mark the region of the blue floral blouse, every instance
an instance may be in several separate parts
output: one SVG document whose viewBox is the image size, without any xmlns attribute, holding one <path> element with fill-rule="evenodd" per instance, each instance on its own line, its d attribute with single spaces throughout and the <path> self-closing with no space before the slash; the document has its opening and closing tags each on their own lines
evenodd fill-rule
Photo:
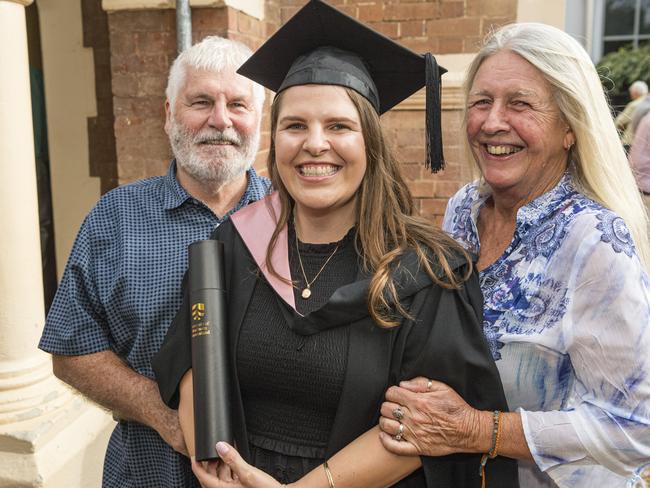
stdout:
<svg viewBox="0 0 650 488">
<path fill-rule="evenodd" d="M 522 487 L 628 487 L 645 486 L 641 477 L 650 476 L 650 281 L 639 260 L 629 231 L 620 217 L 576 191 L 566 173 L 556 187 L 518 210 L 514 237 L 503 255 L 479 274 L 484 298 L 484 331 L 499 369 L 510 408 L 521 413 L 526 439 L 535 462 L 520 462 L 520 483 Z M 478 215 L 489 195 L 474 182 L 465 186 L 448 202 L 443 228 L 471 252 L 478 254 L 480 247 L 477 225 Z"/>
</svg>

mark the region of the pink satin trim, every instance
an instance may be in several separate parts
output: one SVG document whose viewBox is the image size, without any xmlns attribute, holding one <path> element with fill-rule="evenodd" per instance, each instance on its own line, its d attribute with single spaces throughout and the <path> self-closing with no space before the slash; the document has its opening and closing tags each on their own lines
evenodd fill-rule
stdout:
<svg viewBox="0 0 650 488">
<path fill-rule="evenodd" d="M 241 209 L 232 215 L 231 219 L 242 239 L 263 274 L 271 286 L 282 299 L 295 310 L 295 300 L 292 286 L 277 278 L 268 271 L 265 261 L 267 248 L 276 226 L 276 221 L 269 207 L 269 202 L 278 217 L 280 215 L 281 207 L 279 195 L 275 192 L 270 195 Z M 287 226 L 280 233 L 271 257 L 271 261 L 276 271 L 282 276 L 291 279 L 288 258 Z"/>
</svg>

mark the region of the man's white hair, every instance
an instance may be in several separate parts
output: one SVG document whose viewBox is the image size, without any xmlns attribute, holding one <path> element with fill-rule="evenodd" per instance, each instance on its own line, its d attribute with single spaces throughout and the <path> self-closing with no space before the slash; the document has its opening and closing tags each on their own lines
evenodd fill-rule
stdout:
<svg viewBox="0 0 650 488">
<path fill-rule="evenodd" d="M 629 90 L 630 95 L 639 97 L 644 96 L 648 93 L 648 87 L 647 83 L 641 80 L 637 80 L 630 85 Z"/>
<path fill-rule="evenodd" d="M 650 269 L 650 244 L 648 240 L 648 223 L 646 211 L 637 188 L 635 179 L 620 141 L 600 79 L 592 61 L 582 46 L 568 34 L 552 26 L 536 23 L 519 23 L 505 26 L 495 32 L 491 33 L 469 67 L 464 89 L 466 100 L 478 70 L 485 59 L 503 50 L 516 53 L 535 67 L 551 86 L 559 110 L 575 135 L 576 142 L 569 154 L 570 162 L 569 167 L 574 183 L 582 193 L 612 210 L 624 219 L 631 233 L 639 255 L 646 269 Z M 498 78 L 498 72 L 492 75 Z"/>
<path fill-rule="evenodd" d="M 181 53 L 174 61 L 170 70 L 166 92 L 166 96 L 169 101 L 172 114 L 176 97 L 184 85 L 188 68 L 218 73 L 228 70 L 235 72 L 253 53 L 248 47 L 239 42 L 217 36 L 209 36 Z M 264 87 L 252 81 L 253 85 L 253 98 L 256 109 L 261 113 L 265 96 Z"/>
</svg>

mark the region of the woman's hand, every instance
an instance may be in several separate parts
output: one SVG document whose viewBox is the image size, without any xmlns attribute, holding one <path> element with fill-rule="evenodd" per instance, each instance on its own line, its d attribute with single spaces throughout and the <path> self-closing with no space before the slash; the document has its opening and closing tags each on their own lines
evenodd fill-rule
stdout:
<svg viewBox="0 0 650 488">
<path fill-rule="evenodd" d="M 443 383 L 419 377 L 388 389 L 386 396 L 386 401 L 382 404 L 379 424 L 381 428 L 380 439 L 387 450 L 399 455 L 416 455 L 439 456 L 461 452 L 487 452 L 490 447 L 491 438 L 490 430 L 492 422 L 490 412 L 482 412 L 471 407 L 452 389 Z"/>
<path fill-rule="evenodd" d="M 192 460 L 192 470 L 203 488 L 279 488 L 285 486 L 281 484 L 269 475 L 245 462 L 235 448 L 224 442 L 219 442 L 216 446 L 217 451 L 222 460 L 208 463 L 206 466 L 199 462 Z"/>
</svg>

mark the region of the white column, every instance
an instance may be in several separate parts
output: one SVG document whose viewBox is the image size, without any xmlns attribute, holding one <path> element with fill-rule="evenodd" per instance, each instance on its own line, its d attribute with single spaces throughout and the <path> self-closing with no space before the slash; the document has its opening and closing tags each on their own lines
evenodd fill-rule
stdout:
<svg viewBox="0 0 650 488">
<path fill-rule="evenodd" d="M 15 487 L 71 487 L 92 486 L 83 482 L 83 456 L 88 454 L 89 436 L 95 439 L 106 424 L 104 413 L 88 407 L 85 401 L 75 396 L 52 375 L 50 356 L 36 349 L 44 324 L 44 312 L 36 180 L 31 112 L 31 103 L 25 15 L 25 8 L 32 0 L 0 0 L 0 291 L 0 486 Z M 82 431 L 69 429 L 83 421 L 89 427 Z M 101 470 L 101 453 L 94 458 L 100 460 L 96 472 Z"/>
<path fill-rule="evenodd" d="M 24 6 L 27 2 L 0 1 L 0 234 L 2 238 L 2 249 L 0 253 L 0 433 L 4 425 L 36 417 L 59 406 L 66 392 L 52 377 L 49 356 L 39 351 L 36 347 L 41 334 L 44 316 L 37 194 L 33 142 L 30 89 Z"/>
</svg>

